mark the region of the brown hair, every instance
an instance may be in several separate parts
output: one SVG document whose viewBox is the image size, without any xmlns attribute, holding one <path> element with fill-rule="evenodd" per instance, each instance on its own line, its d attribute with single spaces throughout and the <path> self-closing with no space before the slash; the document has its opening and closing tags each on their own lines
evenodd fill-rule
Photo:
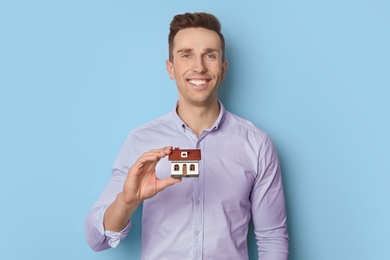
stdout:
<svg viewBox="0 0 390 260">
<path fill-rule="evenodd" d="M 225 57 L 225 42 L 223 34 L 221 32 L 221 25 L 218 19 L 214 15 L 207 13 L 200 12 L 198 13 L 190 13 L 180 14 L 175 16 L 170 24 L 170 32 L 168 37 L 169 51 L 169 60 L 172 61 L 173 59 L 173 49 L 174 39 L 176 35 L 180 30 L 190 28 L 197 28 L 199 27 L 211 30 L 216 32 L 220 38 L 222 51 L 222 61 Z"/>
</svg>

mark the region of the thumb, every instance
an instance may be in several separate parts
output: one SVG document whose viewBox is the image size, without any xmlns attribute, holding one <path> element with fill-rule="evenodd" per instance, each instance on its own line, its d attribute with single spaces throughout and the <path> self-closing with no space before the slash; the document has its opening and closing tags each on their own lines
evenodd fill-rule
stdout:
<svg viewBox="0 0 390 260">
<path fill-rule="evenodd" d="M 177 183 L 181 182 L 182 180 L 181 178 L 177 178 L 169 177 L 164 179 L 158 180 L 157 181 L 157 187 L 158 191 L 161 191 L 170 186 Z"/>
</svg>

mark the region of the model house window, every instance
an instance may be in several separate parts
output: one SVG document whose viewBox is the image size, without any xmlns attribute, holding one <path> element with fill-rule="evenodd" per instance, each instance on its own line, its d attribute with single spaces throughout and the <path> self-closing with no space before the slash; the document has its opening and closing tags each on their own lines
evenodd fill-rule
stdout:
<svg viewBox="0 0 390 260">
<path fill-rule="evenodd" d="M 190 171 L 195 171 L 195 166 L 196 165 L 192 164 L 190 166 Z"/>
<path fill-rule="evenodd" d="M 179 166 L 180 165 L 176 164 L 174 166 L 174 171 L 179 171 Z"/>
<path fill-rule="evenodd" d="M 188 156 L 188 152 L 181 152 L 181 157 L 183 158 L 187 158 Z"/>
</svg>

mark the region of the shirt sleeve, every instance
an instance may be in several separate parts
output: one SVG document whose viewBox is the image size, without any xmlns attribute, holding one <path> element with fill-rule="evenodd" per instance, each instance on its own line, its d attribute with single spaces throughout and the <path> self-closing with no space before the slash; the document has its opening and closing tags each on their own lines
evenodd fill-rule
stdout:
<svg viewBox="0 0 390 260">
<path fill-rule="evenodd" d="M 128 234 L 130 230 L 131 226 L 131 221 L 129 221 L 127 225 L 120 232 L 116 232 L 104 230 L 103 220 L 105 212 L 108 207 L 108 206 L 98 207 L 92 208 L 88 215 L 85 221 L 85 225 L 84 225 L 87 241 L 91 248 L 95 251 L 101 251 L 110 248 L 115 248 Z"/>
<path fill-rule="evenodd" d="M 260 150 L 259 157 L 258 173 L 251 193 L 252 211 L 252 218 L 254 226 L 254 231 L 257 243 L 259 259 L 266 260 L 288 260 L 288 254 L 289 239 L 287 229 L 287 223 L 284 193 L 280 169 L 279 159 L 276 150 L 268 136 L 267 136 L 263 145 Z"/>
<path fill-rule="evenodd" d="M 129 135 L 122 146 L 114 164 L 111 177 L 104 190 L 86 217 L 84 226 L 87 242 L 94 251 L 101 251 L 112 247 L 116 247 L 128 234 L 131 226 L 131 221 L 129 221 L 125 228 L 119 232 L 115 232 L 104 230 L 104 225 L 103 223 L 105 211 L 115 199 L 118 193 L 122 192 L 124 183 L 126 179 L 128 171 L 134 162 L 133 150 L 130 142 L 131 140 L 131 135 Z"/>
</svg>

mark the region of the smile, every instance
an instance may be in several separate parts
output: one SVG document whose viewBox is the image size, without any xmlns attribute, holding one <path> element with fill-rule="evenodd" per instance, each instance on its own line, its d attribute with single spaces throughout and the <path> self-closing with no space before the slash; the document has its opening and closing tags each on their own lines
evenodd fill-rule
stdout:
<svg viewBox="0 0 390 260">
<path fill-rule="evenodd" d="M 188 79 L 188 82 L 194 85 L 199 86 L 203 85 L 207 83 L 207 80 L 194 79 L 190 79 L 189 81 Z"/>
</svg>

